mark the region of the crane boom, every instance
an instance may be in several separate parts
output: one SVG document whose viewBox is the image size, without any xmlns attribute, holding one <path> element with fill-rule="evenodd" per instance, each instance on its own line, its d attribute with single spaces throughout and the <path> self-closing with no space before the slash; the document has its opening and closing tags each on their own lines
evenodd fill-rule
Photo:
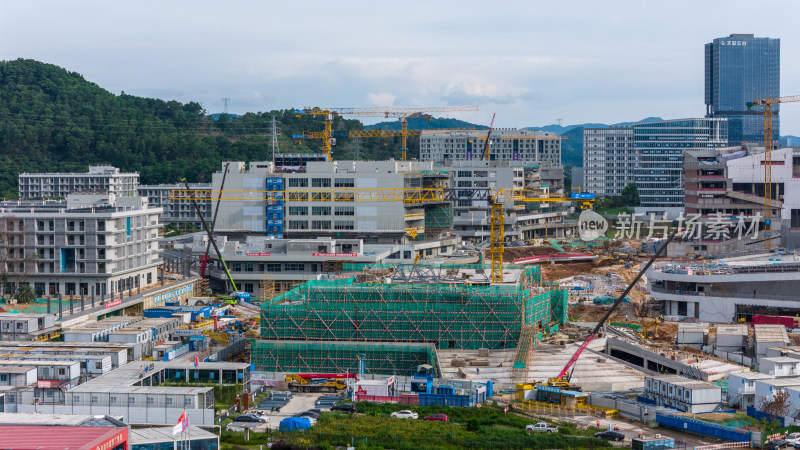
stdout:
<svg viewBox="0 0 800 450">
<path fill-rule="evenodd" d="M 490 153 L 490 141 L 491 133 L 493 129 L 493 124 L 495 117 L 496 113 L 493 113 L 493 115 L 484 145 L 483 153 L 481 159 L 484 160 L 489 160 L 490 158 L 489 151 Z"/>
<path fill-rule="evenodd" d="M 628 286 L 612 305 L 611 307 L 586 338 L 578 349 L 558 375 L 557 379 L 562 379 L 569 370 L 575 363 L 585 349 L 594 338 L 605 323 L 640 279 L 653 263 L 665 250 L 667 246 L 680 230 L 676 230 L 668 236 L 667 240 L 659 248 Z"/>
</svg>

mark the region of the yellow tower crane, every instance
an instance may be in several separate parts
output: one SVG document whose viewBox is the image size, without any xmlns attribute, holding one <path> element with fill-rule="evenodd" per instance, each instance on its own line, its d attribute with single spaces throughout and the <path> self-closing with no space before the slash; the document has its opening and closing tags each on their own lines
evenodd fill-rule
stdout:
<svg viewBox="0 0 800 450">
<path fill-rule="evenodd" d="M 767 253 L 771 250 L 772 230 L 772 185 L 771 176 L 773 137 L 773 105 L 783 103 L 796 102 L 800 102 L 800 95 L 758 99 L 747 105 L 751 108 L 754 106 L 763 106 L 764 122 L 764 177 L 765 175 L 764 186 L 765 193 L 764 206 L 765 213 L 764 222 L 764 248 Z"/>
<path fill-rule="evenodd" d="M 346 115 L 366 117 L 399 118 L 401 123 L 401 128 L 399 135 L 402 139 L 401 149 L 402 153 L 401 160 L 407 160 L 407 138 L 410 134 L 407 123 L 407 118 L 421 117 L 431 121 L 431 117 L 426 113 L 437 113 L 467 111 L 478 111 L 478 106 L 450 106 L 444 107 L 407 108 L 393 107 L 357 108 L 338 107 L 334 108 L 307 108 L 303 110 L 296 110 L 294 115 L 299 116 L 305 114 L 321 115 L 325 117 L 324 128 L 323 132 L 305 132 L 301 135 L 294 135 L 293 138 L 298 139 L 304 138 L 309 139 L 323 139 L 321 150 L 326 154 L 328 160 L 331 161 L 331 146 L 334 142 L 332 135 L 332 124 L 334 115 Z"/>
<path fill-rule="evenodd" d="M 335 189 L 322 189 L 279 191 L 252 191 L 197 189 L 174 189 L 170 197 L 171 200 L 200 200 L 263 201 L 279 199 L 285 201 L 402 201 L 407 204 L 421 204 L 427 202 L 453 201 L 448 193 L 459 189 L 427 188 L 393 188 L 389 189 L 373 188 L 337 188 Z M 515 188 L 512 189 L 488 190 L 491 205 L 490 230 L 491 282 L 496 283 L 503 283 L 504 223 L 504 210 L 505 202 L 578 202 L 582 208 L 591 208 L 596 196 L 591 193 L 574 193 L 569 196 L 553 196 L 529 189 Z"/>
</svg>

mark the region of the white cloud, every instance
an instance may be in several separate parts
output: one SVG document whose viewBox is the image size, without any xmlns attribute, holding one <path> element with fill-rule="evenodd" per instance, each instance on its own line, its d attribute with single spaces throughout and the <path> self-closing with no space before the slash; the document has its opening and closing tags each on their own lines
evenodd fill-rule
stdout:
<svg viewBox="0 0 800 450">
<path fill-rule="evenodd" d="M 367 94 L 367 98 L 369 102 L 373 105 L 378 106 L 393 106 L 398 96 L 390 93 L 383 92 L 381 93 L 371 93 Z"/>
</svg>

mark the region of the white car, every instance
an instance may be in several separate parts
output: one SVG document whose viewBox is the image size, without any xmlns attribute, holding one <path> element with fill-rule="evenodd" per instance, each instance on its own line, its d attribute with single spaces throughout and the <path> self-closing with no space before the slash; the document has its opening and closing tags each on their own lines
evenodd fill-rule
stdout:
<svg viewBox="0 0 800 450">
<path fill-rule="evenodd" d="M 395 412 L 391 413 L 391 417 L 395 418 L 410 419 L 418 419 L 418 414 L 412 411 L 408 410 L 402 410 Z"/>
<path fill-rule="evenodd" d="M 795 444 L 800 443 L 800 433 L 796 432 L 788 435 L 784 440 L 791 444 Z"/>
</svg>

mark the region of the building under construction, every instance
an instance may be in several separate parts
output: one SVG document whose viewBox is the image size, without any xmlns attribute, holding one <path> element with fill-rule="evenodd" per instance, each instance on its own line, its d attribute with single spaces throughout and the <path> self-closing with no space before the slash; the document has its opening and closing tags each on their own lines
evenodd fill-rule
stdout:
<svg viewBox="0 0 800 450">
<path fill-rule="evenodd" d="M 518 347 L 521 334 L 537 340 L 544 333 L 554 332 L 567 320 L 567 296 L 564 290 L 542 286 L 539 266 L 505 268 L 519 273 L 516 283 L 500 285 L 480 284 L 470 281 L 469 273 L 490 271 L 487 265 L 450 266 L 444 271 L 451 279 L 436 280 L 430 276 L 427 283 L 407 272 L 405 281 L 389 276 L 374 278 L 372 282 L 365 282 L 363 274 L 344 279 L 308 282 L 261 305 L 261 338 L 267 341 L 256 341 L 253 346 L 253 362 L 261 370 L 285 370 L 296 367 L 279 361 L 299 357 L 293 345 L 282 350 L 274 341 L 301 341 L 308 346 L 306 356 L 314 352 L 335 354 L 336 342 L 346 345 L 374 343 L 432 344 L 433 348 L 478 349 L 482 348 L 495 349 Z M 431 364 L 433 358 L 411 358 L 401 357 L 402 370 L 410 370 L 406 363 Z M 332 364 L 318 369 L 335 369 L 343 366 Z M 387 358 L 376 354 L 373 359 L 380 362 Z M 315 355 L 312 359 L 325 359 L 325 355 Z M 384 352 L 385 348 L 377 347 L 373 351 Z"/>
</svg>

